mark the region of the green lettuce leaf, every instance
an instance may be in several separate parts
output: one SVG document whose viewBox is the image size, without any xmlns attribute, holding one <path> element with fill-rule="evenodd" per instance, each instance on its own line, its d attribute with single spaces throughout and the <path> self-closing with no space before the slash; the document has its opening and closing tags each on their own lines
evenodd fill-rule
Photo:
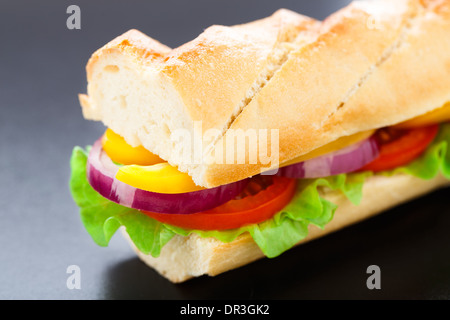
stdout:
<svg viewBox="0 0 450 320">
<path fill-rule="evenodd" d="M 94 241 L 101 246 L 107 246 L 111 238 L 120 226 L 124 226 L 131 239 L 139 250 L 146 254 L 158 257 L 163 246 L 175 235 L 187 236 L 192 233 L 197 234 L 202 237 L 213 237 L 223 242 L 231 242 L 242 234 L 248 232 L 265 255 L 270 258 L 278 256 L 306 237 L 308 233 L 308 225 L 312 224 L 323 229 L 332 219 L 337 206 L 320 196 L 320 190 L 326 188 L 341 192 L 355 205 L 359 204 L 362 198 L 362 188 L 366 179 L 371 176 L 371 172 L 344 174 L 325 178 L 300 180 L 293 198 L 289 204 L 272 218 L 262 223 L 245 226 L 234 230 L 217 231 L 188 230 L 159 222 L 145 215 L 134 209 L 127 208 L 110 201 L 98 194 L 89 184 L 86 177 L 86 167 L 89 148 L 85 150 L 79 147 L 75 147 L 72 154 L 71 163 L 72 174 L 70 181 L 70 188 L 75 202 L 80 208 L 81 221 Z M 450 139 L 450 124 L 442 125 L 438 136 L 423 155 L 408 165 L 382 174 L 391 175 L 400 173 L 412 175 L 424 179 L 431 179 L 441 172 L 446 177 L 450 180 L 450 155 L 447 150 Z"/>
<path fill-rule="evenodd" d="M 80 212 L 81 220 L 85 228 L 95 242 L 101 246 L 107 246 L 111 238 L 121 225 L 125 226 L 130 237 L 137 247 L 141 251 L 154 256 L 159 256 L 161 249 L 174 235 L 174 233 L 157 221 L 143 214 L 136 210 L 125 207 L 115 203 L 103 197 L 92 188 L 87 180 L 86 172 L 87 168 L 88 147 L 86 151 L 79 147 L 75 147 L 72 154 L 71 161 L 71 166 L 72 172 L 70 180 L 70 187 L 73 198 L 76 203 L 80 208 Z"/>
<path fill-rule="evenodd" d="M 436 138 L 423 155 L 408 165 L 403 167 L 399 167 L 391 171 L 380 173 L 384 175 L 402 174 L 409 174 L 422 179 L 427 180 L 435 178 L 440 172 L 445 178 L 450 179 L 450 153 L 448 149 L 448 146 L 450 142 L 450 124 L 442 124 Z"/>
</svg>

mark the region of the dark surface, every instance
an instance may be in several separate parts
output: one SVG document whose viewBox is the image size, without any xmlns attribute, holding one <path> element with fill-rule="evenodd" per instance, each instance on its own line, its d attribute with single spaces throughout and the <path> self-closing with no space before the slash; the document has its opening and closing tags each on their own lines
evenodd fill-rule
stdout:
<svg viewBox="0 0 450 320">
<path fill-rule="evenodd" d="M 76 95 L 86 90 L 85 65 L 92 52 L 116 36 L 131 28 L 136 28 L 172 47 L 190 40 L 211 24 L 237 24 L 266 16 L 282 6 L 320 19 L 344 5 L 348 1 L 272 1 L 268 0 L 188 1 L 2 1 L 0 5 L 0 211 L 0 299 L 304 299 L 450 299 L 450 210 L 447 204 L 448 190 L 442 190 L 389 211 L 380 216 L 292 250 L 275 259 L 265 259 L 214 278 L 203 277 L 178 285 L 171 284 L 140 262 L 119 234 L 113 238 L 108 248 L 96 246 L 81 224 L 76 207 L 68 191 L 69 159 L 73 146 L 91 144 L 104 130 L 102 124 L 83 120 Z M 66 7 L 71 4 L 80 5 L 82 13 L 82 30 L 66 29 Z M 381 290 L 368 290 L 366 286 L 366 268 L 374 264 L 381 268 Z M 66 286 L 68 265 L 78 265 L 81 270 L 81 290 L 69 290 Z"/>
</svg>

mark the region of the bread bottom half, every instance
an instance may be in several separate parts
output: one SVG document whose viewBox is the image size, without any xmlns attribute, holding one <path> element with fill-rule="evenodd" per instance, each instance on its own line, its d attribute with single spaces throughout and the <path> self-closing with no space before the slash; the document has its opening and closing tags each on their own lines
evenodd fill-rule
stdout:
<svg viewBox="0 0 450 320">
<path fill-rule="evenodd" d="M 192 278 L 204 275 L 215 276 L 219 274 L 242 266 L 264 257 L 264 255 L 248 233 L 240 236 L 231 243 L 224 243 L 213 238 L 202 238 L 194 234 L 186 237 L 176 235 L 163 248 L 159 257 L 155 258 L 139 251 L 131 241 L 123 226 L 121 231 L 141 260 L 173 283 L 180 283 Z M 363 189 L 363 199 L 358 206 L 353 205 L 342 193 L 323 189 L 322 197 L 338 205 L 333 220 L 323 229 L 310 225 L 308 236 L 298 244 L 305 243 L 366 219 L 402 203 L 443 187 L 450 185 L 450 181 L 441 176 L 428 180 L 424 180 L 403 174 L 389 177 L 376 175 L 366 180 Z"/>
</svg>

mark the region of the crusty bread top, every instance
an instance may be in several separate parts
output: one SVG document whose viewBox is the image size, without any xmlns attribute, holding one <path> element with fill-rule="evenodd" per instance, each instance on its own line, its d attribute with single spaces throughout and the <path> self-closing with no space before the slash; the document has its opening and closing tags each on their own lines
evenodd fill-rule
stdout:
<svg viewBox="0 0 450 320">
<path fill-rule="evenodd" d="M 420 1 L 390 1 L 380 8 L 380 2 L 356 2 L 334 14 L 324 22 L 322 31 L 317 40 L 298 50 L 293 51 L 289 59 L 265 87 L 251 101 L 230 127 L 230 132 L 259 128 L 279 130 L 279 149 L 278 160 L 280 165 L 343 136 L 396 124 L 440 107 L 450 100 L 450 20 L 448 15 L 449 1 L 430 1 L 425 8 Z M 223 165 L 214 164 L 204 168 L 203 176 L 207 185 L 222 184 L 256 174 L 268 169 L 266 164 Z M 228 132 L 217 142 L 215 149 L 225 148 Z M 252 149 L 239 150 L 249 155 Z"/>
<path fill-rule="evenodd" d="M 233 130 L 275 129 L 279 131 L 278 155 L 271 163 L 283 163 L 346 135 L 394 124 L 425 113 L 441 106 L 450 99 L 450 0 L 379 0 L 356 2 L 332 15 L 321 24 L 314 20 L 286 10 L 280 10 L 270 17 L 246 24 L 232 27 L 214 26 L 207 29 L 198 38 L 173 50 L 136 31 L 130 31 L 97 51 L 88 63 L 88 95 L 79 95 L 84 114 L 87 119 L 101 120 L 133 145 L 142 145 L 181 170 L 189 173 L 197 184 L 210 187 L 232 182 L 257 174 L 267 169 L 267 163 L 229 165 L 216 163 L 210 160 L 218 150 L 223 149 L 227 138 Z M 193 140 L 181 142 L 173 138 L 173 133 L 180 129 L 193 136 Z M 247 155 L 261 148 L 259 142 L 236 151 Z M 205 143 L 201 135 L 209 129 L 216 129 L 218 134 Z M 193 161 L 193 150 L 201 145 L 203 162 Z"/>
<path fill-rule="evenodd" d="M 142 144 L 146 148 L 175 165 L 182 171 L 188 171 L 192 174 L 198 163 L 193 164 L 192 153 L 194 146 L 204 145 L 201 149 L 207 150 L 214 141 L 207 142 L 199 141 L 207 130 L 214 129 L 220 134 L 224 132 L 234 118 L 245 106 L 247 100 L 277 68 L 286 58 L 290 48 L 288 44 L 294 41 L 302 31 L 305 31 L 304 39 L 309 39 L 308 33 L 309 29 L 317 29 L 319 25 L 317 21 L 288 10 L 280 9 L 271 16 L 254 22 L 230 27 L 217 25 L 208 28 L 195 39 L 175 49 L 171 50 L 152 39 L 135 30 L 126 33 L 97 51 L 89 61 L 87 66 L 88 80 L 88 95 L 80 95 L 84 116 L 89 119 L 102 121 L 134 146 Z M 180 128 L 193 137 L 193 144 L 182 143 L 174 140 L 173 132 L 180 133 Z"/>
</svg>

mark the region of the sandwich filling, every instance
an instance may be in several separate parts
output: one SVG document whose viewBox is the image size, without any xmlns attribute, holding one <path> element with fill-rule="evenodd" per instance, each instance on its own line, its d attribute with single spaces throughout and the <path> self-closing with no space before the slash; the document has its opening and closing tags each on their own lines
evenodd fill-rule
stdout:
<svg viewBox="0 0 450 320">
<path fill-rule="evenodd" d="M 362 188 L 365 181 L 374 175 L 408 174 L 424 179 L 430 179 L 441 173 L 450 180 L 450 154 L 447 150 L 450 139 L 450 103 L 444 107 L 398 125 L 339 139 L 308 154 L 284 164 L 275 172 L 257 175 L 237 182 L 210 189 L 197 186 L 188 174 L 184 173 L 142 147 L 133 147 L 127 144 L 123 138 L 109 129 L 92 147 L 74 149 L 71 161 L 72 173 L 70 187 L 74 199 L 80 208 L 81 219 L 87 231 L 98 245 L 106 246 L 119 227 L 123 226 L 138 249 L 144 253 L 158 258 L 164 245 L 176 235 L 187 236 L 192 233 L 205 237 L 213 237 L 224 242 L 231 242 L 243 233 L 249 233 L 266 257 L 275 257 L 294 246 L 307 236 L 309 224 L 323 229 L 332 219 L 337 206 L 321 197 L 324 191 L 329 190 L 343 193 L 354 205 L 358 205 L 363 196 Z"/>
</svg>

